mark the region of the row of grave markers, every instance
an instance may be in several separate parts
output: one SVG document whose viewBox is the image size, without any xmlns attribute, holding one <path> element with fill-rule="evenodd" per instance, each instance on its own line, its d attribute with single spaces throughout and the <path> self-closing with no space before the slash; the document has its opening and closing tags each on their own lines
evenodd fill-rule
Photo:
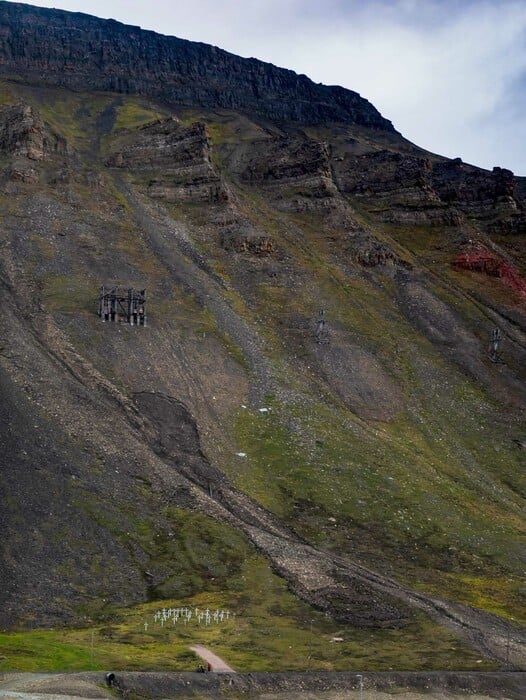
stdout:
<svg viewBox="0 0 526 700">
<path fill-rule="evenodd" d="M 156 611 L 153 616 L 153 624 L 158 624 L 163 627 L 167 624 L 176 625 L 180 621 L 185 625 L 193 621 L 200 625 L 204 622 L 205 626 L 213 623 L 217 624 L 222 623 L 235 618 L 235 614 L 228 610 L 221 610 L 217 609 L 214 611 L 208 608 L 204 609 L 197 608 L 179 607 L 181 608 L 164 608 Z M 149 623 L 145 621 L 144 626 L 145 631 L 148 631 Z"/>
</svg>

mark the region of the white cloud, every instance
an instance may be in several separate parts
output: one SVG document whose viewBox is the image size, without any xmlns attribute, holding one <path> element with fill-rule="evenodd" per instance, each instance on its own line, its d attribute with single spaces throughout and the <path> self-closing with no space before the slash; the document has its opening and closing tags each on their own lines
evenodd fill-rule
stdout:
<svg viewBox="0 0 526 700">
<path fill-rule="evenodd" d="M 409 139 L 430 150 L 488 167 L 499 164 L 526 175 L 526 122 L 524 118 L 526 75 L 526 3 L 521 0 L 369 0 L 327 0 L 323 3 L 312 0 L 194 0 L 160 1 L 155 4 L 131 0 L 57 1 L 36 4 L 87 12 L 135 24 L 164 33 L 214 44 L 241 55 L 257 57 L 308 75 L 316 81 L 342 85 L 359 92 L 373 103 Z"/>
</svg>

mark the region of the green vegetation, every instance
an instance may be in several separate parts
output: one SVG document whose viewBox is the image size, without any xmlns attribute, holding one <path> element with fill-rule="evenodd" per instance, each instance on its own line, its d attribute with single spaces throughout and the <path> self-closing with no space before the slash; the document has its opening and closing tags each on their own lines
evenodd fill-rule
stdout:
<svg viewBox="0 0 526 700">
<path fill-rule="evenodd" d="M 161 108 L 145 100 L 131 96 L 125 97 L 108 93 L 94 95 L 90 93 L 74 92 L 50 88 L 44 91 L 32 91 L 21 84 L 7 88 L 0 87 L 0 104 L 16 102 L 20 98 L 26 100 L 37 109 L 46 123 L 57 133 L 66 138 L 70 146 L 80 151 L 92 155 L 102 146 L 101 151 L 105 153 L 109 135 L 124 130 L 133 130 L 151 121 L 168 115 L 170 111 L 165 108 Z"/>
<path fill-rule="evenodd" d="M 78 671 L 89 669 L 91 660 L 89 646 L 84 639 L 79 643 L 66 636 L 66 632 L 59 632 L 52 630 L 37 630 L 30 632 L 0 633 L 0 667 L 2 671 L 8 670 L 31 671 L 43 670 L 48 671 Z"/>
<path fill-rule="evenodd" d="M 125 104 L 119 105 L 116 109 L 116 116 L 113 128 L 114 132 L 124 129 L 132 130 L 150 122 L 166 116 L 166 111 L 158 111 L 140 102 L 130 101 L 127 100 Z"/>
<path fill-rule="evenodd" d="M 41 630 L 0 634 L 0 671 L 66 671 L 115 668 L 121 670 L 194 670 L 200 661 L 188 648 L 193 644 L 205 644 L 238 671 L 327 670 L 387 670 L 394 667 L 398 670 L 469 669 L 492 669 L 493 665 L 483 660 L 444 630 L 420 615 L 407 627 L 397 630 L 358 629 L 338 624 L 294 598 L 286 589 L 285 583 L 274 575 L 260 555 L 248 554 L 235 577 L 227 581 L 228 589 L 204 592 L 185 598 L 158 601 L 128 609 L 107 611 L 105 621 L 82 629 Z M 226 621 L 208 626 L 192 621 L 185 626 L 182 622 L 162 626 L 154 620 L 155 610 L 182 606 L 230 610 L 236 614 Z M 344 641 L 332 641 L 335 636 Z"/>
<path fill-rule="evenodd" d="M 236 484 L 281 517 L 311 541 L 383 567 L 388 566 L 408 583 L 466 602 L 522 620 L 525 602 L 517 590 L 520 562 L 517 556 L 522 528 L 520 499 L 508 484 L 517 483 L 521 473 L 518 457 L 500 441 L 487 467 L 478 437 L 481 431 L 499 440 L 489 414 L 481 425 L 481 415 L 470 414 L 476 404 L 473 396 L 463 398 L 463 436 L 458 435 L 454 423 L 459 415 L 450 408 L 445 422 L 439 397 L 426 430 L 416 430 L 412 420 L 401 418 L 390 426 L 359 429 L 336 411 L 315 403 L 282 407 L 275 401 L 267 401 L 268 413 L 240 410 L 235 426 L 236 446 L 248 455 L 241 466 L 231 466 L 229 473 Z M 500 583 L 491 587 L 479 586 L 480 595 L 458 581 L 474 582 L 481 576 L 490 579 L 489 570 Z M 474 423 L 473 440 L 468 428 Z M 468 445 L 470 450 L 470 463 L 466 462 Z M 451 439 L 444 445 L 446 434 Z"/>
<path fill-rule="evenodd" d="M 42 300 L 48 312 L 93 312 L 96 304 L 96 296 L 99 282 L 82 273 L 68 275 L 53 273 L 46 273 L 42 279 Z"/>
<path fill-rule="evenodd" d="M 244 116 L 234 112 L 230 112 L 226 110 L 205 110 L 185 109 L 177 112 L 177 116 L 184 124 L 189 125 L 197 121 L 203 121 L 206 123 L 209 136 L 214 147 L 224 144 L 231 144 L 246 140 L 268 138 L 268 131 L 262 128 Z"/>
<path fill-rule="evenodd" d="M 0 105 L 10 105 L 16 103 L 16 99 L 9 85 L 5 81 L 0 81 Z"/>
<path fill-rule="evenodd" d="M 239 532 L 202 514 L 171 507 L 162 514 L 162 520 L 145 517 L 143 513 L 120 504 L 113 504 L 104 509 L 86 492 L 78 495 L 82 506 L 99 524 L 113 532 L 117 541 L 139 547 L 149 555 L 153 569 L 173 572 L 151 592 L 158 600 L 128 608 L 116 608 L 96 600 L 78 610 L 80 615 L 92 621 L 84 627 L 0 633 L 0 671 L 70 671 L 115 669 L 124 670 L 193 670 L 200 661 L 188 648 L 195 643 L 205 644 L 238 671 L 331 670 L 375 670 L 492 669 L 495 665 L 484 660 L 449 633 L 421 614 L 416 614 L 408 625 L 400 629 L 361 629 L 340 623 L 300 601 L 288 591 L 286 583 L 272 572 L 266 560 L 254 551 Z M 160 625 L 153 617 L 158 609 L 181 606 L 228 610 L 234 613 L 228 620 L 208 626 L 195 622 Z"/>
<path fill-rule="evenodd" d="M 483 609 L 516 622 L 525 623 L 522 613 L 526 602 L 526 590 L 522 577 L 503 576 L 497 577 L 484 575 L 474 576 L 457 573 L 449 573 L 444 575 L 449 597 L 475 607 Z M 430 584 L 419 584 L 418 588 L 440 595 L 444 594 L 444 585 Z"/>
<path fill-rule="evenodd" d="M 82 151 L 89 149 L 95 135 L 97 119 L 111 101 L 111 97 L 105 96 L 95 97 L 84 94 L 64 91 L 46 91 L 46 93 L 39 93 L 31 96 L 31 103 L 37 96 L 38 101 L 36 106 L 45 122 L 57 133 L 65 137 L 71 146 Z"/>
</svg>

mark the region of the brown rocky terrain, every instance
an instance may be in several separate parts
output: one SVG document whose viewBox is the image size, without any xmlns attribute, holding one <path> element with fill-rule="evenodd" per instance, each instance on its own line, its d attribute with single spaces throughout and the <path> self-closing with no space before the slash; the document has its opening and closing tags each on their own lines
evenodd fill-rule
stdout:
<svg viewBox="0 0 526 700">
<path fill-rule="evenodd" d="M 422 151 L 405 140 L 357 93 L 315 85 L 301 76 L 214 49 L 83 16 L 1 2 L 0 203 L 2 207 L 0 405 L 2 527 L 0 621 L 3 626 L 55 625 L 89 619 L 102 608 L 176 596 L 182 587 L 172 509 L 203 513 L 238 530 L 299 597 L 334 619 L 374 630 L 405 629 L 422 613 L 455 631 L 486 658 L 523 669 L 526 661 L 524 618 L 524 441 L 526 310 L 522 284 L 526 273 L 524 180 L 499 167 L 490 172 Z M 96 316 L 99 287 L 103 285 L 147 289 L 147 326 L 103 322 Z M 481 245 L 495 265 L 476 266 Z M 489 347 L 496 326 L 501 339 L 497 355 Z M 198 585 L 185 579 L 183 589 L 198 593 Z"/>
<path fill-rule="evenodd" d="M 136 697 L 192 698 L 196 697 L 237 698 L 249 697 L 264 700 L 324 698 L 330 700 L 359 697 L 359 679 L 355 673 L 325 674 L 312 672 L 285 674 L 216 674 L 116 673 L 117 686 L 122 693 Z M 472 700 L 487 700 L 494 698 L 521 700 L 524 693 L 524 678 L 518 673 L 471 674 L 467 673 L 405 673 L 363 673 L 363 696 L 373 700 L 387 700 L 395 696 L 404 700 L 444 699 L 459 700 L 468 697 Z M 0 678 L 0 697 L 9 697 L 10 692 L 16 697 L 32 700 L 49 697 L 92 698 L 113 697 L 112 690 L 101 687 L 102 675 L 94 673 L 77 674 L 6 674 Z"/>
</svg>

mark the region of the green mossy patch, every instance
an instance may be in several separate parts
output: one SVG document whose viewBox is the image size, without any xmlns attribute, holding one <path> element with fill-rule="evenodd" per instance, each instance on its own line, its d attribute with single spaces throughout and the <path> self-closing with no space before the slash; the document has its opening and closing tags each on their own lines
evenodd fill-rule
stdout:
<svg viewBox="0 0 526 700">
<path fill-rule="evenodd" d="M 115 132 L 123 129 L 130 130 L 136 129 L 155 120 L 165 117 L 167 112 L 158 110 L 144 103 L 126 100 L 125 104 L 119 105 L 116 109 L 116 116 L 113 128 Z"/>
<path fill-rule="evenodd" d="M 194 670 L 201 661 L 188 650 L 192 644 L 204 644 L 238 671 L 345 670 L 439 670 L 493 669 L 495 665 L 482 659 L 452 635 L 420 615 L 404 630 L 363 630 L 341 625 L 296 599 L 287 591 L 285 583 L 274 575 L 260 556 L 251 554 L 244 561 L 236 578 L 231 580 L 228 592 L 202 592 L 191 597 L 158 601 L 128 609 L 113 610 L 103 624 L 94 624 L 81 629 L 67 629 L 0 634 L 0 670 L 41 671 L 103 670 L 109 668 L 124 670 Z M 195 622 L 160 625 L 154 618 L 155 612 L 163 608 L 182 607 L 232 611 L 228 621 L 207 626 Z"/>
<path fill-rule="evenodd" d="M 374 430 L 358 427 L 337 412 L 314 402 L 292 407 L 268 400 L 265 405 L 269 412 L 246 409 L 239 411 L 235 427 L 236 448 L 248 456 L 232 461 L 229 474 L 236 484 L 282 518 L 309 540 L 327 548 L 346 552 L 366 562 L 389 567 L 411 585 L 433 583 L 433 589 L 454 598 L 460 589 L 449 574 L 456 573 L 476 577 L 490 569 L 500 581 L 505 570 L 520 571 L 520 500 L 508 486 L 506 481 L 520 479 L 520 466 L 503 446 L 495 455 L 502 467 L 492 466 L 493 477 L 485 482 L 483 454 L 475 439 L 471 445 L 473 465 L 468 469 L 464 463 L 468 431 L 459 436 L 454 427 L 456 416 L 451 416 L 451 424 L 430 423 L 427 435 L 406 419 Z M 517 616 L 516 599 L 504 584 L 498 605 L 511 616 Z M 450 446 L 441 446 L 443 431 L 449 430 L 457 437 L 459 454 L 453 455 Z M 489 596 L 477 596 L 469 602 L 464 594 L 462 600 L 493 610 Z"/>
<path fill-rule="evenodd" d="M 93 313 L 96 307 L 99 282 L 82 273 L 67 275 L 55 273 L 47 273 L 42 278 L 42 300 L 47 311 L 51 313 L 57 312 L 64 313 Z"/>
</svg>

